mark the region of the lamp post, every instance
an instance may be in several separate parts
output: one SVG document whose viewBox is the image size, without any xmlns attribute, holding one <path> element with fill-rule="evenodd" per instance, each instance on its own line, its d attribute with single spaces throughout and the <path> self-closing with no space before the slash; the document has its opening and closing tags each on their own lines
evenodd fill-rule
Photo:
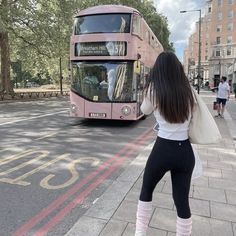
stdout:
<svg viewBox="0 0 236 236">
<path fill-rule="evenodd" d="M 199 95 L 200 88 L 201 68 L 201 9 L 196 9 L 198 10 L 188 10 L 180 11 L 180 13 L 192 12 L 197 11 L 199 12 L 199 37 L 198 44 L 199 42 L 198 51 L 198 73 L 197 78 L 198 84 L 197 91 Z"/>
</svg>

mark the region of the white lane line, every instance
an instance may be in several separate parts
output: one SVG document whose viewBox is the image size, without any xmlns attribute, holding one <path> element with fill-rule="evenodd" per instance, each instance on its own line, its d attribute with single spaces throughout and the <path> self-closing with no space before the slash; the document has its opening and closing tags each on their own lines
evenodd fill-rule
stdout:
<svg viewBox="0 0 236 236">
<path fill-rule="evenodd" d="M 58 112 L 42 115 L 29 118 L 26 118 L 18 120 L 8 122 L 2 123 L 1 122 L 0 126 L 2 126 L 10 124 L 17 123 L 23 121 L 36 119 L 44 117 L 51 116 L 57 114 L 64 113 L 68 112 L 69 108 L 68 110 Z"/>
<path fill-rule="evenodd" d="M 44 136 L 34 139 L 37 140 L 41 140 L 45 138 L 51 137 L 57 134 L 58 133 L 60 132 L 55 132 L 47 135 L 45 135 Z"/>
</svg>

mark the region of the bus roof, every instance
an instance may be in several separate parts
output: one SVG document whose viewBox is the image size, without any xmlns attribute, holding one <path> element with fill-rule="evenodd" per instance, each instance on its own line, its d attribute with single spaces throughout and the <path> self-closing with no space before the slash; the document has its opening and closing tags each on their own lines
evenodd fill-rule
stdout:
<svg viewBox="0 0 236 236">
<path fill-rule="evenodd" d="M 139 11 L 133 8 L 121 5 L 98 5 L 100 6 L 96 6 L 85 9 L 78 12 L 75 16 L 75 17 L 87 15 L 99 14 L 110 13 L 131 13 L 135 12 L 141 15 Z"/>
</svg>

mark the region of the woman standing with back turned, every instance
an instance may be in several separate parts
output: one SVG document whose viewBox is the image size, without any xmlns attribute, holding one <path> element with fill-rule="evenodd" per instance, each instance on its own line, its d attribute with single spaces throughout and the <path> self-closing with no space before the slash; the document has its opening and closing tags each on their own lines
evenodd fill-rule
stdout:
<svg viewBox="0 0 236 236">
<path fill-rule="evenodd" d="M 142 186 L 137 209 L 136 229 L 135 236 L 146 236 L 148 225 L 152 212 L 152 195 L 155 188 L 166 172 L 170 171 L 171 175 L 173 198 L 177 211 L 176 236 L 190 236 L 192 227 L 191 213 L 189 205 L 189 192 L 191 181 L 191 177 L 195 162 L 193 151 L 188 136 L 188 132 L 191 115 L 194 105 L 194 100 L 189 82 L 184 72 L 182 65 L 173 52 L 162 52 L 158 57 L 151 72 L 150 78 L 147 84 L 147 92 L 144 100 L 140 108 L 144 114 L 149 114 L 153 112 L 159 126 L 158 136 L 147 161 L 144 173 Z"/>
</svg>

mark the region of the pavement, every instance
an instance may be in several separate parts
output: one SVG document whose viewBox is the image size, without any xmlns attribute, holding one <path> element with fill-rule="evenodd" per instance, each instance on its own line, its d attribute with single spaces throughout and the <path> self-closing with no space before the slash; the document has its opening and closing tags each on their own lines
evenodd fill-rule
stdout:
<svg viewBox="0 0 236 236">
<path fill-rule="evenodd" d="M 225 113 L 225 118 L 215 118 L 223 138 L 222 143 L 211 145 L 195 145 L 203 164 L 203 176 L 191 182 L 190 200 L 193 222 L 193 231 L 192 236 L 236 236 L 236 140 L 236 100 L 232 94 Z M 148 156 L 154 143 L 150 143 L 135 159 L 104 193 L 87 211 L 77 222 L 65 236 L 134 236 L 135 226 L 136 210 L 141 186 L 144 167 Z M 170 176 L 168 172 L 158 184 L 155 190 L 153 198 L 153 211 L 148 230 L 147 236 L 175 236 L 176 212 L 171 193 L 171 185 Z M 215 99 L 215 94 L 207 91 L 201 91 L 200 93 L 213 115 L 216 113 L 212 109 L 213 102 Z"/>
</svg>

